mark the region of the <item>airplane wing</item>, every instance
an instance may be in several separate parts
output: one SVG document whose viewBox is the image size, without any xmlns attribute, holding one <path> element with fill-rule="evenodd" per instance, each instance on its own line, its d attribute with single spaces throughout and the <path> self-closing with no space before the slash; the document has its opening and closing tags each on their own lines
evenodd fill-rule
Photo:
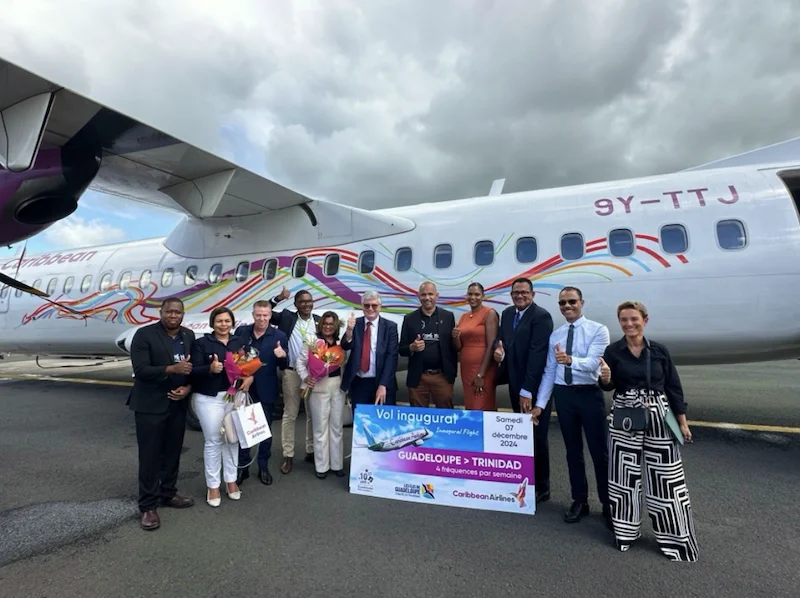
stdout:
<svg viewBox="0 0 800 598">
<path fill-rule="evenodd" d="M 89 188 L 100 192 L 180 211 L 199 219 L 252 215 L 306 203 L 311 199 L 130 117 L 0 58 L 0 168 L 19 175 L 61 167 L 68 179 L 66 165 L 71 166 L 72 178 L 84 176 Z M 76 186 L 82 194 L 87 184 Z M 0 183 L 5 180 L 0 169 Z"/>
<path fill-rule="evenodd" d="M 792 162 L 800 163 L 800 137 L 788 140 L 720 159 L 704 164 L 685 169 L 682 172 L 762 164 L 772 164 Z"/>
</svg>

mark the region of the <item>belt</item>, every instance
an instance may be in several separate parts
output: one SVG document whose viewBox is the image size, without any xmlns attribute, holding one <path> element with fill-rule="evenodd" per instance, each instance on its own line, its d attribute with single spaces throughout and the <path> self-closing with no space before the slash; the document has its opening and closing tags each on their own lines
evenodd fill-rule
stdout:
<svg viewBox="0 0 800 598">
<path fill-rule="evenodd" d="M 427 370 L 423 370 L 423 372 L 421 373 L 426 374 L 433 375 L 441 373 L 443 371 L 440 369 L 429 369 Z"/>
<path fill-rule="evenodd" d="M 573 385 L 565 385 L 557 384 L 554 386 L 558 386 L 562 388 L 566 388 L 578 390 L 597 390 L 601 388 L 595 384 Z"/>
</svg>

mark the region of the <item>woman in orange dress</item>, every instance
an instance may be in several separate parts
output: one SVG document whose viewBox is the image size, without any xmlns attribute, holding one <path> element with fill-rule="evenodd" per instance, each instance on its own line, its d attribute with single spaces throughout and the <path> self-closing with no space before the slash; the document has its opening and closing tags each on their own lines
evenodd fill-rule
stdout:
<svg viewBox="0 0 800 598">
<path fill-rule="evenodd" d="M 483 287 L 480 283 L 474 282 L 468 286 L 467 297 L 470 311 L 462 315 L 453 331 L 454 344 L 459 353 L 459 358 L 464 395 L 465 410 L 496 411 L 496 381 L 497 365 L 492 357 L 492 347 L 498 332 L 499 316 L 493 308 L 481 305 L 485 296 Z"/>
</svg>

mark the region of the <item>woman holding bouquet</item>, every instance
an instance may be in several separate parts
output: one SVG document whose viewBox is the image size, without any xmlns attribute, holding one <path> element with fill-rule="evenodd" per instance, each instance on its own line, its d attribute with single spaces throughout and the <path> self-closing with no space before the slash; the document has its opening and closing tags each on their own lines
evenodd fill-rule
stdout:
<svg viewBox="0 0 800 598">
<path fill-rule="evenodd" d="M 316 475 L 321 479 L 326 478 L 328 471 L 332 469 L 338 477 L 344 476 L 343 461 L 343 413 L 344 393 L 340 390 L 341 368 L 345 353 L 339 342 L 341 322 L 333 311 L 326 311 L 318 322 L 316 338 L 310 338 L 296 360 L 296 371 L 301 380 L 301 392 L 311 395 L 308 402 L 311 411 Z M 324 362 L 329 363 L 328 367 L 321 367 Z"/>
<path fill-rule="evenodd" d="M 204 437 L 204 462 L 207 487 L 207 503 L 214 508 L 221 504 L 220 485 L 220 470 L 225 481 L 227 495 L 232 500 L 239 500 L 242 494 L 236 482 L 237 475 L 239 443 L 226 443 L 221 432 L 224 417 L 234 409 L 234 403 L 225 399 L 230 384 L 224 369 L 226 354 L 243 348 L 243 341 L 232 334 L 236 321 L 231 310 L 225 307 L 218 307 L 211 312 L 208 323 L 214 331 L 196 339 L 191 356 L 192 367 L 193 406 L 201 425 Z M 247 391 L 252 383 L 253 376 L 242 378 L 240 390 Z"/>
</svg>

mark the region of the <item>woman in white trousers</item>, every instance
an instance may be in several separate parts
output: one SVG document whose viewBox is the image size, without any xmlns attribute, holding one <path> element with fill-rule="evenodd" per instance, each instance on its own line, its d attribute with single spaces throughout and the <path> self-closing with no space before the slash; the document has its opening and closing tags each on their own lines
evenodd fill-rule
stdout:
<svg viewBox="0 0 800 598">
<path fill-rule="evenodd" d="M 240 500 L 241 492 L 236 482 L 239 446 L 238 442 L 230 443 L 224 439 L 221 430 L 225 415 L 234 409 L 234 404 L 224 400 L 229 384 L 224 368 L 225 355 L 229 352 L 235 352 L 244 346 L 243 341 L 230 333 L 235 325 L 233 313 L 228 308 L 218 307 L 210 313 L 209 323 L 213 330 L 195 341 L 192 352 L 192 367 L 193 407 L 200 422 L 204 437 L 204 464 L 207 487 L 207 503 L 214 508 L 221 505 L 221 476 L 226 484 L 226 493 L 231 500 Z M 244 378 L 240 389 L 247 391 L 252 383 L 253 376 Z"/>
<path fill-rule="evenodd" d="M 308 361 L 308 348 L 306 347 L 298 356 L 295 366 L 296 371 L 301 380 L 301 392 L 310 386 L 313 390 L 308 402 L 311 413 L 313 435 L 315 468 L 317 477 L 322 480 L 327 477 L 328 471 L 332 471 L 339 477 L 344 476 L 343 418 L 344 394 L 340 389 L 341 379 L 341 367 L 326 377 L 316 382 L 309 376 Z M 341 325 L 338 317 L 334 312 L 330 311 L 323 314 L 319 321 L 317 335 L 328 343 L 328 347 L 337 344 Z"/>
</svg>

